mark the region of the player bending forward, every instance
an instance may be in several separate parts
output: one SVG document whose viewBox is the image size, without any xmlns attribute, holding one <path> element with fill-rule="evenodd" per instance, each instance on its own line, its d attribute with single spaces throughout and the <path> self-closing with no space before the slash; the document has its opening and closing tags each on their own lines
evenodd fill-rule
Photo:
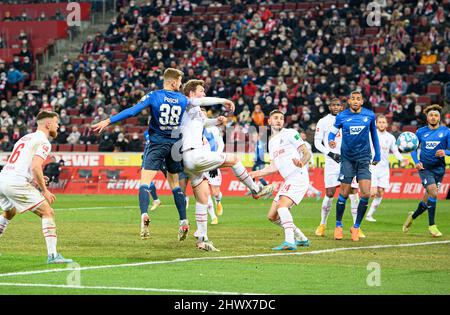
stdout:
<svg viewBox="0 0 450 315">
<path fill-rule="evenodd" d="M 314 140 L 314 144 L 317 150 L 324 154 L 325 156 L 324 179 L 326 194 L 323 200 L 321 209 L 321 222 L 314 233 L 318 236 L 325 236 L 326 225 L 328 216 L 330 212 L 333 200 L 337 187 L 341 186 L 339 179 L 341 154 L 340 156 L 342 139 L 340 130 L 337 134 L 335 140 L 336 144 L 336 148 L 330 148 L 328 142 L 328 137 L 336 120 L 336 116 L 344 109 L 342 103 L 337 97 L 331 100 L 329 107 L 330 114 L 320 119 L 317 124 Z M 351 203 L 351 211 L 354 223 L 356 220 L 357 212 L 359 200 L 358 195 L 358 184 L 354 178 L 351 183 L 351 190 L 349 196 Z M 365 236 L 360 228 L 359 237 L 364 238 Z"/>
<path fill-rule="evenodd" d="M 269 141 L 269 151 L 271 163 L 263 169 L 251 172 L 250 175 L 254 178 L 256 178 L 279 172 L 285 181 L 274 200 L 268 214 L 268 220 L 284 229 L 285 235 L 285 241 L 280 245 L 272 249 L 274 250 L 296 250 L 298 246 L 309 246 L 309 241 L 299 228 L 294 224 L 292 215 L 290 211 L 291 207 L 300 203 L 308 189 L 309 185 L 309 178 L 307 166 L 311 156 L 310 152 L 298 132 L 292 129 L 284 129 L 284 114 L 278 110 L 274 110 L 270 113 L 268 122 L 272 131 L 272 135 Z"/>
<path fill-rule="evenodd" d="M 197 227 L 197 233 L 198 237 L 197 248 L 209 251 L 218 251 L 208 239 L 207 232 L 207 214 L 209 190 L 209 185 L 203 173 L 219 168 L 231 167 L 233 172 L 238 179 L 252 191 L 252 195 L 256 199 L 273 191 L 273 185 L 269 185 L 261 189 L 254 182 L 243 165 L 235 156 L 219 152 L 214 152 L 204 146 L 203 141 L 203 128 L 206 126 L 223 124 L 226 120 L 222 115 L 216 119 L 207 119 L 205 114 L 200 107 L 189 106 L 183 119 L 181 124 L 182 140 L 182 154 L 185 170 L 190 179 L 191 183 L 197 203 L 195 212 Z M 186 96 L 194 100 L 205 96 L 204 85 L 204 81 L 200 80 L 189 80 L 185 85 L 183 90 Z M 234 111 L 234 105 L 231 101 L 220 98 L 211 98 L 215 100 L 214 104 L 222 104 L 227 106 L 229 110 Z"/>
<path fill-rule="evenodd" d="M 378 136 L 380 144 L 381 154 L 381 160 L 379 164 L 371 167 L 372 178 L 371 179 L 371 193 L 374 198 L 372 202 L 365 220 L 372 222 L 376 222 L 373 215 L 380 204 L 382 200 L 385 189 L 389 188 L 390 171 L 389 168 L 389 154 L 391 151 L 401 163 L 400 166 L 404 167 L 409 164 L 409 159 L 404 159 L 402 155 L 398 150 L 395 137 L 393 135 L 386 131 L 387 125 L 387 118 L 383 115 L 378 115 L 376 119 L 376 124 Z"/>
<path fill-rule="evenodd" d="M 434 237 L 438 237 L 442 236 L 435 223 L 435 215 L 438 192 L 443 178 L 445 174 L 445 155 L 450 156 L 450 128 L 440 125 L 441 114 L 442 108 L 438 105 L 430 105 L 423 110 L 427 117 L 427 126 L 420 128 L 416 132 L 419 141 L 420 151 L 420 159 L 416 150 L 410 154 L 416 164 L 416 168 L 419 172 L 419 175 L 426 190 L 423 200 L 419 204 L 415 212 L 410 212 L 403 227 L 403 232 L 407 233 L 414 220 L 428 209 L 429 227 L 429 232 Z"/>
<path fill-rule="evenodd" d="M 47 188 L 42 168 L 44 162 L 47 158 L 51 150 L 51 145 L 48 139 L 49 136 L 55 139 L 59 125 L 59 118 L 57 113 L 49 111 L 43 111 L 38 114 L 36 119 L 38 126 L 36 132 L 25 135 L 16 142 L 9 160 L 0 173 L 0 206 L 3 210 L 3 214 L 0 217 L 0 238 L 17 212 L 22 213 L 30 211 L 42 218 L 42 229 L 47 247 L 49 264 L 66 263 L 72 262 L 72 259 L 65 259 L 62 255 L 57 252 L 57 237 L 54 211 L 50 205 L 57 199 Z M 41 193 L 32 185 L 33 181 L 40 188 Z"/>
</svg>

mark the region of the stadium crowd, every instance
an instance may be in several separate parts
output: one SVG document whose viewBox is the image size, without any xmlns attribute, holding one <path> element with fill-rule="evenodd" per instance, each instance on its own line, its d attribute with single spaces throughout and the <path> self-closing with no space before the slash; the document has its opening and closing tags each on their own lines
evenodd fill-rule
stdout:
<svg viewBox="0 0 450 315">
<path fill-rule="evenodd" d="M 124 125 L 115 127 L 100 137 L 94 135 L 89 126 L 91 122 L 103 119 L 138 102 L 149 91 L 162 88 L 162 73 L 166 67 L 175 67 L 184 71 L 186 80 L 196 78 L 205 80 L 208 86 L 207 95 L 230 98 L 236 103 L 236 110 L 228 125 L 235 129 L 235 141 L 242 140 L 250 126 L 263 126 L 268 113 L 276 107 L 287 114 L 287 126 L 306 131 L 308 141 L 312 143 L 316 122 L 328 112 L 327 105 L 334 96 L 344 100 L 352 90 L 361 90 L 365 99 L 365 106 L 388 116 L 391 131 L 396 135 L 407 128 L 414 130 L 425 123 L 422 106 L 432 103 L 445 104 L 444 90 L 450 79 L 450 2 L 430 0 L 377 1 L 381 6 L 381 27 L 368 27 L 368 1 L 351 0 L 344 4 L 336 3 L 326 8 L 321 3 L 302 11 L 295 9 L 271 10 L 273 2 L 232 0 L 229 12 L 220 14 L 197 14 L 202 1 L 156 0 L 139 6 L 133 1 L 121 3 L 118 15 L 113 19 L 105 32 L 90 35 L 80 49 L 80 57 L 74 61 L 67 58 L 37 87 L 19 91 L 16 80 L 28 75 L 27 68 L 14 62 L 8 65 L 0 61 L 0 150 L 8 151 L 18 139 L 35 125 L 34 117 L 40 109 L 52 109 L 60 113 L 62 126 L 56 144 L 84 144 L 99 143 L 99 151 L 138 151 L 142 149 L 142 135 L 136 131 L 131 132 Z M 148 113 L 144 111 L 137 121 L 140 126 L 146 126 Z M 15 98 L 7 100 L 5 89 L 14 89 Z M 215 1 L 210 7 L 226 6 L 227 1 Z M 444 124 L 450 125 L 450 114 L 447 108 Z M 438 92 L 430 93 L 429 86 L 438 86 Z M 74 117 L 83 119 L 83 124 L 74 124 Z M 214 113 L 220 112 L 222 108 L 213 108 Z"/>
</svg>

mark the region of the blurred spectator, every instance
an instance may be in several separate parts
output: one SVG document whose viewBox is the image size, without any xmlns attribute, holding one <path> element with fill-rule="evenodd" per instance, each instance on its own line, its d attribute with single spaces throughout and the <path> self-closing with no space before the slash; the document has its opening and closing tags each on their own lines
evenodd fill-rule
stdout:
<svg viewBox="0 0 450 315">
<path fill-rule="evenodd" d="M 132 133 L 132 137 L 128 144 L 128 151 L 135 152 L 142 152 L 143 146 L 143 144 L 142 139 L 141 141 L 137 132 Z"/>
<path fill-rule="evenodd" d="M 96 135 L 89 124 L 85 124 L 84 127 L 84 128 L 80 136 L 80 144 L 91 144 L 96 143 L 97 137 Z"/>
<path fill-rule="evenodd" d="M 69 136 L 69 134 L 67 130 L 65 125 L 61 125 L 58 131 L 57 137 L 54 140 L 56 144 L 67 144 L 67 139 Z M 67 115 L 66 117 L 68 117 Z"/>
<path fill-rule="evenodd" d="M 108 133 L 104 133 L 102 137 L 99 144 L 99 151 L 102 152 L 113 152 L 114 148 L 114 141 L 111 139 L 109 134 Z"/>
<path fill-rule="evenodd" d="M 79 131 L 77 126 L 73 126 L 72 129 L 72 131 L 67 138 L 67 142 L 70 144 L 78 144 L 81 135 Z"/>
<path fill-rule="evenodd" d="M 390 86 L 390 93 L 394 96 L 402 95 L 406 94 L 407 90 L 407 83 L 403 80 L 401 75 L 396 75 L 395 77 L 395 81 L 392 82 Z"/>
<path fill-rule="evenodd" d="M 114 152 L 124 152 L 128 151 L 128 141 L 125 137 L 123 133 L 119 133 L 117 137 L 117 139 L 114 144 Z"/>
<path fill-rule="evenodd" d="M 6 133 L 0 141 L 0 151 L 7 152 L 11 152 L 14 146 L 14 145 L 10 140 L 8 135 Z"/>
<path fill-rule="evenodd" d="M 262 111 L 261 106 L 260 104 L 256 104 L 252 113 L 252 117 L 253 123 L 255 126 L 264 126 L 264 120 L 265 116 L 263 112 Z"/>
</svg>

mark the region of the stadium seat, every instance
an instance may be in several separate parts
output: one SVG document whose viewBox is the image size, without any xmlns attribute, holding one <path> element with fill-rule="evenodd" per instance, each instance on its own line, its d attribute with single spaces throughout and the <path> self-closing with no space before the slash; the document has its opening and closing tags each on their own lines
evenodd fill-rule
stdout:
<svg viewBox="0 0 450 315">
<path fill-rule="evenodd" d="M 58 147 L 58 151 L 63 152 L 68 152 L 72 151 L 72 144 L 59 144 Z"/>
<path fill-rule="evenodd" d="M 297 3 L 296 9 L 299 10 L 308 10 L 310 6 L 309 3 L 306 3 L 301 2 Z"/>
<path fill-rule="evenodd" d="M 87 117 L 85 118 L 84 119 L 84 124 L 91 124 L 93 122 L 94 118 L 95 117 Z"/>
<path fill-rule="evenodd" d="M 58 150 L 58 145 L 56 144 L 52 144 L 51 147 L 52 152 L 57 152 Z"/>
<path fill-rule="evenodd" d="M 283 9 L 283 5 L 282 3 L 280 4 L 273 4 L 269 6 L 270 11 L 275 12 L 282 11 Z"/>
<path fill-rule="evenodd" d="M 290 3 L 285 3 L 284 6 L 284 11 L 288 12 L 290 11 L 294 11 L 296 8 L 296 3 L 288 2 Z"/>
<path fill-rule="evenodd" d="M 79 109 L 74 108 L 72 109 L 67 109 L 67 114 L 70 116 L 75 116 L 79 115 Z"/>
<path fill-rule="evenodd" d="M 83 124 L 83 118 L 78 117 L 74 117 L 72 116 L 70 120 L 70 123 L 77 126 Z"/>
<path fill-rule="evenodd" d="M 417 103 L 426 104 L 430 104 L 431 102 L 431 98 L 430 96 L 422 95 L 424 96 L 419 96 L 417 99 Z"/>
<path fill-rule="evenodd" d="M 441 94 L 441 89 L 442 91 L 441 85 L 431 84 L 430 83 L 427 87 L 427 93 L 432 94 L 442 95 Z"/>
<path fill-rule="evenodd" d="M 407 131 L 415 133 L 417 129 L 417 126 L 410 125 L 406 125 L 402 127 L 402 132 L 406 132 Z"/>
<path fill-rule="evenodd" d="M 91 144 L 87 145 L 87 151 L 90 152 L 98 152 L 99 150 L 99 145 L 97 144 Z"/>
<path fill-rule="evenodd" d="M 383 114 L 387 111 L 387 107 L 385 106 L 379 106 L 374 108 L 374 112 L 377 114 Z"/>
<path fill-rule="evenodd" d="M 74 144 L 72 148 L 72 151 L 77 152 L 86 152 L 86 145 L 84 144 Z"/>
</svg>

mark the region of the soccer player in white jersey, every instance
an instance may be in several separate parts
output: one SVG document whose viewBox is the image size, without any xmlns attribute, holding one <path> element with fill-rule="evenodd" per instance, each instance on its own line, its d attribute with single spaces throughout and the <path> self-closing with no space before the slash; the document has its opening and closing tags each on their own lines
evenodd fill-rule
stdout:
<svg viewBox="0 0 450 315">
<path fill-rule="evenodd" d="M 340 172 L 340 150 L 342 139 L 340 130 L 336 136 L 336 148 L 331 149 L 328 144 L 328 135 L 335 122 L 337 114 L 344 110 L 342 103 L 337 97 L 331 100 L 329 107 L 330 114 L 320 119 L 317 124 L 314 140 L 314 144 L 317 150 L 325 155 L 324 180 L 326 192 L 322 203 L 321 212 L 321 221 L 315 232 L 316 236 L 325 236 L 326 225 L 328 216 L 331 209 L 333 199 L 336 192 L 336 188 L 340 186 L 340 181 L 338 180 Z M 351 201 L 351 211 L 354 222 L 356 220 L 357 210 L 359 201 L 358 194 L 358 184 L 354 178 L 351 187 L 351 193 L 349 197 Z M 360 230 L 360 237 L 365 237 L 361 229 Z"/>
<path fill-rule="evenodd" d="M 204 173 L 218 168 L 227 167 L 231 167 L 233 172 L 240 181 L 252 191 L 253 198 L 255 199 L 273 192 L 273 185 L 266 186 L 262 189 L 257 185 L 249 175 L 245 168 L 235 155 L 226 154 L 222 152 L 214 152 L 204 146 L 203 139 L 203 127 L 211 125 L 218 125 L 226 122 L 226 117 L 220 116 L 216 119 L 208 119 L 200 107 L 194 106 L 188 106 L 181 122 L 182 142 L 182 155 L 185 171 L 190 178 L 191 183 L 197 203 L 195 212 L 197 227 L 197 233 L 198 237 L 197 248 L 209 251 L 218 251 L 208 239 L 207 232 L 207 210 L 208 204 L 209 186 Z M 197 99 L 205 96 L 204 81 L 200 80 L 189 80 L 185 85 L 183 89 L 185 95 L 191 99 Z M 227 106 L 229 110 L 234 111 L 234 105 L 231 101 L 221 98 L 216 98 L 216 104 L 223 104 Z"/>
<path fill-rule="evenodd" d="M 30 211 L 42 218 L 42 230 L 47 245 L 48 257 L 47 261 L 49 264 L 66 263 L 71 263 L 72 259 L 66 259 L 56 251 L 57 243 L 56 226 L 54 218 L 54 212 L 51 205 L 57 198 L 46 188 L 46 180 L 43 174 L 43 165 L 51 150 L 51 145 L 48 139 L 49 136 L 55 139 L 59 126 L 59 117 L 57 113 L 49 111 L 43 111 L 38 114 L 36 119 L 38 124 L 37 131 L 26 135 L 19 139 L 16 143 L 6 165 L 5 165 L 0 174 L 0 206 L 3 212 L 0 218 L 0 238 L 5 231 L 8 225 L 17 212 L 21 214 L 25 212 Z M 33 186 L 36 185 L 40 188 L 41 192 Z"/>
<path fill-rule="evenodd" d="M 376 222 L 373 215 L 380 204 L 382 200 L 385 189 L 389 188 L 390 173 L 389 166 L 389 154 L 391 151 L 401 163 L 401 167 L 405 167 L 409 163 L 409 159 L 403 158 L 396 145 L 396 140 L 393 135 L 386 131 L 388 123 L 386 117 L 383 115 L 378 115 L 376 121 L 377 132 L 380 144 L 381 154 L 381 161 L 376 165 L 371 166 L 372 179 L 371 184 L 371 192 L 373 200 L 368 213 L 365 219 L 372 222 Z"/>
<path fill-rule="evenodd" d="M 297 130 L 284 128 L 284 114 L 278 110 L 274 110 L 270 113 L 268 122 L 271 128 L 272 133 L 269 143 L 270 164 L 263 169 L 251 172 L 250 175 L 254 178 L 256 178 L 279 172 L 285 181 L 278 192 L 268 213 L 268 220 L 284 229 L 285 235 L 285 241 L 280 245 L 272 249 L 274 250 L 296 250 L 298 246 L 309 246 L 309 241 L 299 228 L 294 224 L 292 215 L 290 211 L 291 207 L 300 203 L 308 189 L 309 185 L 309 178 L 307 166 L 310 160 L 311 154 Z"/>
<path fill-rule="evenodd" d="M 211 189 L 211 194 L 215 201 L 216 205 L 217 215 L 220 216 L 223 214 L 223 207 L 221 202 L 222 198 L 222 194 L 220 189 L 222 182 L 222 175 L 220 169 L 215 169 L 217 170 L 212 170 L 206 173 L 207 180 Z M 204 129 L 204 136 L 208 142 L 208 144 L 210 147 L 211 151 L 219 152 L 223 152 L 225 146 L 222 137 L 221 130 L 216 126 L 209 126 Z M 211 196 L 210 196 L 208 200 L 208 207 L 211 218 L 212 219 L 211 224 L 218 224 L 218 219 L 215 215 L 213 202 Z"/>
</svg>

